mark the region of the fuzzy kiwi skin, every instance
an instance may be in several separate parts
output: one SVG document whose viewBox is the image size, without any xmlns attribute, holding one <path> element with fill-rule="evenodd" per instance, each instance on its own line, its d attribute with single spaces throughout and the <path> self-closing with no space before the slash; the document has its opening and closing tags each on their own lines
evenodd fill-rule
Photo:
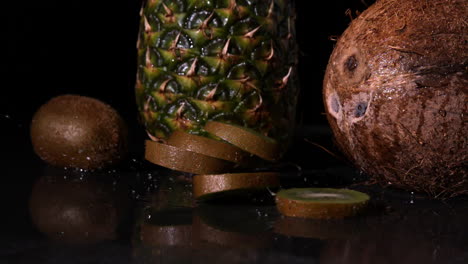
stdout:
<svg viewBox="0 0 468 264">
<path fill-rule="evenodd" d="M 438 198 L 468 194 L 467 141 L 468 130 L 466 125 L 468 80 L 466 40 L 466 0 L 434 0 L 430 1 L 410 0 L 382 0 L 377 2 L 355 19 L 340 38 L 330 58 L 324 79 L 323 88 L 324 101 L 328 119 L 338 145 L 344 153 L 358 168 L 378 182 L 407 190 L 425 193 Z"/>
<path fill-rule="evenodd" d="M 90 170 L 112 166 L 123 159 L 127 150 L 127 126 L 114 108 L 96 99 L 77 95 L 62 95 L 52 99 L 40 107 L 33 117 L 30 130 L 32 143 L 34 150 L 40 158 L 52 165 L 62 167 L 72 167 Z"/>
</svg>

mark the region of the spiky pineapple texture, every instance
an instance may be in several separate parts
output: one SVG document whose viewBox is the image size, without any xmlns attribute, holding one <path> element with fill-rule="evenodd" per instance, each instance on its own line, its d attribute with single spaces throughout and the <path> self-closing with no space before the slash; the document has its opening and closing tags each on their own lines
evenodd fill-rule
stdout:
<svg viewBox="0 0 468 264">
<path fill-rule="evenodd" d="M 141 12 L 141 26 L 137 45 L 138 51 L 138 68 L 136 88 L 136 96 L 141 119 L 147 130 L 149 137 L 155 140 L 164 140 L 173 130 L 182 130 L 197 134 L 203 134 L 203 125 L 209 120 L 224 121 L 251 128 L 265 135 L 270 136 L 284 142 L 288 140 L 295 122 L 295 110 L 298 92 L 296 68 L 297 68 L 297 50 L 294 27 L 295 18 L 292 2 L 287 0 L 148 0 L 144 5 Z"/>
</svg>

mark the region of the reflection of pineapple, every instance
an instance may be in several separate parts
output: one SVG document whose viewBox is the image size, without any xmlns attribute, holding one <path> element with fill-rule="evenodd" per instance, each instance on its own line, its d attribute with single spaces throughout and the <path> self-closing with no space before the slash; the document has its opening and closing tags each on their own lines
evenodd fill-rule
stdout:
<svg viewBox="0 0 468 264">
<path fill-rule="evenodd" d="M 295 107 L 298 90 L 296 83 L 297 52 L 294 27 L 294 15 L 291 0 L 148 0 L 141 12 L 141 26 L 138 43 L 138 72 L 136 88 L 137 101 L 142 120 L 151 139 L 164 139 L 174 130 L 184 130 L 198 135 L 208 119 L 229 122 L 250 128 L 284 142 L 290 139 L 291 129 L 294 125 Z"/>
</svg>

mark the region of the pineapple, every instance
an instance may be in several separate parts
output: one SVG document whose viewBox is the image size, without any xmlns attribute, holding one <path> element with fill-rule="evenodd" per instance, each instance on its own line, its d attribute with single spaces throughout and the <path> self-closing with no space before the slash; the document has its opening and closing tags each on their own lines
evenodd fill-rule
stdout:
<svg viewBox="0 0 468 264">
<path fill-rule="evenodd" d="M 194 134 L 205 135 L 203 127 L 207 121 L 212 120 L 230 123 L 250 128 L 265 136 L 271 137 L 287 145 L 295 122 L 295 111 L 298 92 L 297 79 L 297 47 L 295 39 L 293 5 L 290 0 L 147 0 L 141 11 L 141 22 L 137 45 L 138 53 L 138 66 L 136 86 L 136 98 L 141 120 L 151 140 L 164 141 L 174 130 L 182 130 Z"/>
</svg>

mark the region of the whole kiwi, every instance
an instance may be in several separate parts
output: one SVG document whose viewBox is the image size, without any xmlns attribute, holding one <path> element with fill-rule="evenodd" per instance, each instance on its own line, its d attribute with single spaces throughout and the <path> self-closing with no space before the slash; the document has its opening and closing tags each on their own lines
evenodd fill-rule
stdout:
<svg viewBox="0 0 468 264">
<path fill-rule="evenodd" d="M 468 67 L 467 38 L 468 26 L 466 22 L 467 6 L 465 0 L 379 0 L 355 18 L 339 39 L 329 61 L 323 83 L 324 102 L 328 119 L 339 147 L 358 168 L 377 182 L 411 191 L 422 192 L 437 198 L 468 194 L 467 145 L 467 118 Z"/>
<path fill-rule="evenodd" d="M 114 165 L 124 158 L 127 147 L 127 128 L 123 120 L 115 109 L 99 100 L 89 97 L 74 95 L 61 95 L 52 99 L 40 107 L 33 117 L 30 130 L 32 143 L 34 150 L 40 158 L 54 166 L 67 167 L 72 167 L 90 170 Z"/>
</svg>

